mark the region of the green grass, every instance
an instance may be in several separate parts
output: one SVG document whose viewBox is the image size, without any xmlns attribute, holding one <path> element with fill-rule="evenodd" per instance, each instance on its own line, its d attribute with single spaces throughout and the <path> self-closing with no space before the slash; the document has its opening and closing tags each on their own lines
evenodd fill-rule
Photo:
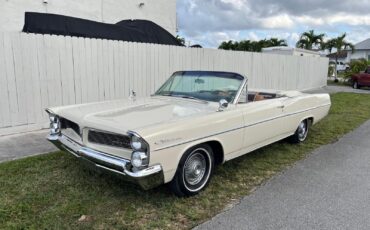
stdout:
<svg viewBox="0 0 370 230">
<path fill-rule="evenodd" d="M 334 142 L 341 136 L 357 127 L 366 120 L 370 118 L 370 95 L 340 93 L 332 95 L 332 107 L 329 114 L 326 118 L 311 129 L 308 140 L 303 144 L 293 145 L 282 141 L 266 147 L 231 161 L 217 168 L 210 184 L 206 190 L 197 196 L 189 198 L 178 198 L 171 194 L 165 185 L 152 190 L 144 191 L 135 186 L 112 177 L 104 175 L 98 175 L 87 170 L 70 154 L 58 152 L 0 164 L 0 229 L 116 229 L 146 229 L 150 228 L 167 229 L 188 229 L 210 218 L 221 211 L 231 203 L 250 193 L 257 186 L 267 179 L 301 159 L 316 148 L 322 145 Z M 82 215 L 87 215 L 86 221 L 78 221 Z"/>
</svg>

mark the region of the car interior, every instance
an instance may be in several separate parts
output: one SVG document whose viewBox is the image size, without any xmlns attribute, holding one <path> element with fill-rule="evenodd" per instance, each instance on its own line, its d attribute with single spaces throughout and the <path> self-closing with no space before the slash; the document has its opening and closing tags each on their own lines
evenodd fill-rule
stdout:
<svg viewBox="0 0 370 230">
<path fill-rule="evenodd" d="M 266 100 L 278 98 L 282 97 L 282 95 L 274 93 L 260 92 L 249 91 L 247 95 L 245 96 L 247 97 L 246 100 L 243 100 L 244 95 L 241 95 L 241 97 L 238 103 L 241 104 L 250 102 L 254 102 Z"/>
</svg>

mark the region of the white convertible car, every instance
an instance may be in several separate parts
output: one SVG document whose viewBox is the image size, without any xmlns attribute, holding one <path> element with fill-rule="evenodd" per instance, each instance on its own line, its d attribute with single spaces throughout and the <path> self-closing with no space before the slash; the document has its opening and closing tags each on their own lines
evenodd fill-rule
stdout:
<svg viewBox="0 0 370 230">
<path fill-rule="evenodd" d="M 236 73 L 203 71 L 180 71 L 173 74 L 152 96 L 145 98 L 137 98 L 133 96 L 127 99 L 100 102 L 51 108 L 47 109 L 50 119 L 50 135 L 46 138 L 60 148 L 67 151 L 97 169 L 113 173 L 138 184 L 145 190 L 168 182 L 171 189 L 178 196 L 194 195 L 206 187 L 210 180 L 215 166 L 287 137 L 294 143 L 305 141 L 310 126 L 327 115 L 331 105 L 329 94 L 306 94 L 294 91 L 248 90 L 246 77 Z"/>
</svg>

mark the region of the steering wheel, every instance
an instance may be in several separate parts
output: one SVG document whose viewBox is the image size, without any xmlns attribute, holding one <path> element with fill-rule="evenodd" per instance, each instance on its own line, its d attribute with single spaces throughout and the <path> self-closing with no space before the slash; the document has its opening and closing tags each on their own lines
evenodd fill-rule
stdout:
<svg viewBox="0 0 370 230">
<path fill-rule="evenodd" d="M 219 96 L 229 96 L 229 92 L 225 90 L 215 90 L 211 93 Z"/>
</svg>

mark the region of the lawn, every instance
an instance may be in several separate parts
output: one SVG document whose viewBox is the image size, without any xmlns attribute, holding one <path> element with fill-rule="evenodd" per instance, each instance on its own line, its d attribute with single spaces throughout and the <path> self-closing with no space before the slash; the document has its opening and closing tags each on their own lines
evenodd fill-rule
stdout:
<svg viewBox="0 0 370 230">
<path fill-rule="evenodd" d="M 171 194 L 166 186 L 162 186 L 156 189 L 144 191 L 135 186 L 115 178 L 104 175 L 98 175 L 83 168 L 77 160 L 69 154 L 61 152 L 53 153 L 0 164 L 0 229 L 63 229 L 67 228 L 78 229 L 146 229 L 150 228 L 167 229 L 187 229 L 207 220 L 244 196 L 249 194 L 261 183 L 305 156 L 321 145 L 332 143 L 370 118 L 370 95 L 340 93 L 332 95 L 332 107 L 329 114 L 326 118 L 311 129 L 308 140 L 303 144 L 293 145 L 284 141 L 268 146 L 227 163 L 217 168 L 208 189 L 197 196 L 189 198 L 178 198 Z"/>
</svg>

